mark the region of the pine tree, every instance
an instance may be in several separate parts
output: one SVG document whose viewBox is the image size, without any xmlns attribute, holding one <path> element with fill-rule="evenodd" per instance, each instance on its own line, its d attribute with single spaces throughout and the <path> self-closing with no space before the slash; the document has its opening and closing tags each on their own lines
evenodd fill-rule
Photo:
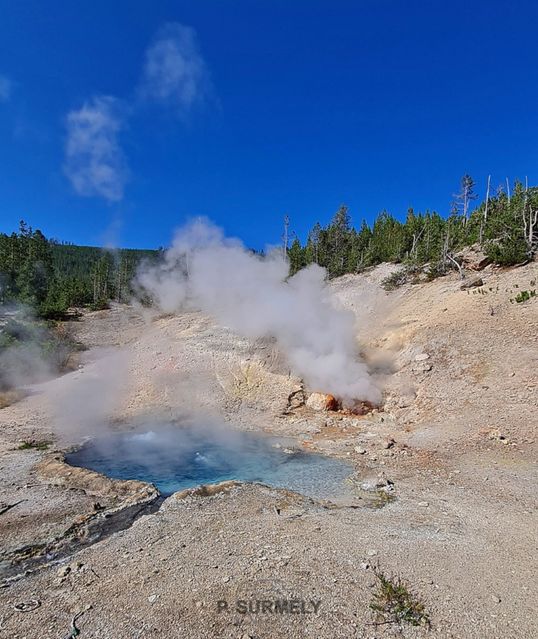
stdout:
<svg viewBox="0 0 538 639">
<path fill-rule="evenodd" d="M 306 266 L 305 253 L 298 239 L 296 237 L 293 242 L 291 247 L 288 249 L 287 254 L 290 266 L 290 275 L 294 274 L 305 266 Z"/>
<path fill-rule="evenodd" d="M 306 247 L 306 262 L 309 263 L 315 262 L 315 263 L 319 264 L 319 249 L 321 230 L 321 225 L 317 221 L 309 234 Z"/>
<path fill-rule="evenodd" d="M 348 254 L 350 247 L 350 218 L 347 206 L 341 205 L 335 214 L 327 230 L 327 236 L 329 253 L 327 266 L 330 277 L 335 277 L 346 272 L 346 263 Z"/>
</svg>

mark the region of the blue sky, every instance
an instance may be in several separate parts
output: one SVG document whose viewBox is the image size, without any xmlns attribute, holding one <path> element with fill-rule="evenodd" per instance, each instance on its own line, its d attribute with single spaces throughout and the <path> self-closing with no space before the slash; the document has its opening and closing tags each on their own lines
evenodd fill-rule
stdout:
<svg viewBox="0 0 538 639">
<path fill-rule="evenodd" d="M 0 0 L 0 231 L 13 231 L 21 217 L 48 235 L 75 243 L 146 247 L 167 245 L 174 228 L 191 216 L 206 215 L 256 249 L 279 241 L 284 213 L 289 213 L 292 228 L 302 239 L 315 221 L 327 223 L 341 202 L 348 204 L 355 224 L 371 219 L 383 208 L 402 218 L 409 206 L 447 213 L 462 173 L 471 173 L 482 196 L 489 172 L 494 184 L 528 175 L 531 184 L 538 184 L 538 49 L 536 42 L 538 2 L 461 2 L 398 0 L 286 0 L 111 1 Z"/>
</svg>

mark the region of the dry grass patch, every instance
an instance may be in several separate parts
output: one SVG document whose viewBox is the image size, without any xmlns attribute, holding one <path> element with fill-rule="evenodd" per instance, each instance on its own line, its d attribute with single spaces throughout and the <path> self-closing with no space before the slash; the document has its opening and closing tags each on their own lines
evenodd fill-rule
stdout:
<svg viewBox="0 0 538 639">
<path fill-rule="evenodd" d="M 429 615 L 426 611 L 424 605 L 399 576 L 390 577 L 383 573 L 379 568 L 373 571 L 378 580 L 377 589 L 369 606 L 376 614 L 374 625 L 395 624 L 401 626 L 405 624 L 413 626 L 430 626 Z"/>
</svg>

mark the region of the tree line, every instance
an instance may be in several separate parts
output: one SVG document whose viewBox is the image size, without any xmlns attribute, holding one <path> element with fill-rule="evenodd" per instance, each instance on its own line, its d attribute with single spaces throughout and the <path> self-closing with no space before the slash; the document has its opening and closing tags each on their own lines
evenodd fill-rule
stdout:
<svg viewBox="0 0 538 639">
<path fill-rule="evenodd" d="M 124 249 L 111 251 L 98 248 L 63 244 L 45 237 L 41 230 L 35 230 L 25 222 L 21 220 L 18 231 L 10 234 L 0 233 L 0 304 L 18 302 L 32 307 L 39 316 L 50 319 L 63 317 L 69 307 L 88 306 L 94 309 L 105 308 L 110 300 L 125 302 L 132 296 L 131 282 L 141 259 L 156 259 L 159 251 Z"/>
<path fill-rule="evenodd" d="M 412 266 L 428 265 L 431 274 L 438 275 L 458 266 L 455 254 L 465 246 L 478 244 L 493 263 L 505 266 L 522 263 L 534 256 L 538 247 L 538 188 L 516 181 L 511 191 L 508 183 L 491 193 L 489 177 L 486 198 L 471 212 L 472 203 L 477 199 L 474 189 L 475 183 L 469 175 L 464 175 L 461 181 L 459 193 L 455 196 L 450 213 L 446 218 L 434 211 L 416 212 L 410 207 L 403 223 L 385 210 L 380 213 L 370 227 L 364 220 L 358 230 L 352 226 L 348 208 L 344 204 L 339 208 L 329 225 L 325 227 L 316 222 L 303 245 L 296 236 L 288 249 L 288 235 L 289 217 L 285 221 L 284 249 L 288 257 L 292 274 L 309 264 L 316 263 L 326 268 L 330 278 L 349 273 L 355 273 L 383 262 L 403 263 Z"/>
<path fill-rule="evenodd" d="M 516 181 L 511 190 L 509 183 L 491 192 L 489 178 L 485 200 L 471 210 L 476 198 L 473 179 L 465 174 L 448 216 L 444 218 L 436 212 L 419 212 L 409 209 L 403 223 L 385 210 L 380 213 L 370 227 L 364 220 L 358 229 L 352 226 L 348 208 L 342 205 L 325 228 L 316 222 L 303 245 L 296 236 L 289 247 L 289 216 L 284 221 L 284 249 L 289 261 L 291 274 L 313 262 L 325 267 L 330 278 L 357 272 L 383 262 L 402 263 L 411 267 L 428 266 L 428 272 L 433 277 L 458 266 L 457 252 L 465 246 L 479 244 L 491 261 L 504 266 L 521 263 L 533 258 L 538 248 L 538 188 Z M 71 306 L 88 306 L 97 309 L 106 307 L 110 300 L 127 302 L 132 294 L 131 283 L 141 260 L 158 260 L 163 251 L 123 249 L 111 251 L 99 248 L 63 244 L 45 237 L 41 231 L 32 229 L 26 222 L 20 221 L 19 231 L 10 234 L 0 233 L 0 304 L 19 302 L 32 306 L 42 318 L 61 318 Z"/>
</svg>

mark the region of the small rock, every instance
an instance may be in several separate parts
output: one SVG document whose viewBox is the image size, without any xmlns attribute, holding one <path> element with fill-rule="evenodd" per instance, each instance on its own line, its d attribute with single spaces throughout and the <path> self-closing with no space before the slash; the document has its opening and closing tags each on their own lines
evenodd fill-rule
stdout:
<svg viewBox="0 0 538 639">
<path fill-rule="evenodd" d="M 493 429 L 488 433 L 488 438 L 491 440 L 499 441 L 504 443 L 508 443 L 508 438 L 497 429 Z"/>
<path fill-rule="evenodd" d="M 430 355 L 426 353 L 421 353 L 415 356 L 415 361 L 419 362 L 427 360 L 430 358 Z"/>
<path fill-rule="evenodd" d="M 429 507 L 429 502 L 425 501 L 420 501 L 422 502 L 418 502 L 418 506 L 421 507 Z"/>
<path fill-rule="evenodd" d="M 367 552 L 367 556 L 372 557 L 377 556 L 377 550 L 370 550 Z"/>
<path fill-rule="evenodd" d="M 432 370 L 432 365 L 427 363 L 419 363 L 413 366 L 412 367 L 412 371 L 416 373 L 421 373 L 428 372 Z"/>
<path fill-rule="evenodd" d="M 362 455 L 367 453 L 367 451 L 365 448 L 358 446 L 354 448 L 354 451 L 359 454 Z"/>
<path fill-rule="evenodd" d="M 303 388 L 299 387 L 294 390 L 288 397 L 288 410 L 296 409 L 304 406 L 305 402 L 305 394 Z"/>
<path fill-rule="evenodd" d="M 491 595 L 492 600 L 496 603 L 501 603 L 501 598 L 499 596 L 495 595 Z"/>
<path fill-rule="evenodd" d="M 460 287 L 461 290 L 467 290 L 471 288 L 483 286 L 484 284 L 483 280 L 479 277 L 474 277 L 476 278 L 471 278 L 463 282 Z"/>
<path fill-rule="evenodd" d="M 374 478 L 368 478 L 361 482 L 360 487 L 362 490 L 369 491 L 382 490 L 387 491 L 392 491 L 394 486 L 394 482 L 386 477 L 381 473 L 378 477 Z"/>
<path fill-rule="evenodd" d="M 361 562 L 360 564 L 360 568 L 363 570 L 368 570 L 370 568 L 370 564 L 367 562 Z"/>
<path fill-rule="evenodd" d="M 57 576 L 61 578 L 65 578 L 71 571 L 71 567 L 67 565 L 60 568 L 57 573 Z"/>
<path fill-rule="evenodd" d="M 319 411 L 333 410 L 333 411 L 338 409 L 338 402 L 333 395 L 316 392 L 313 392 L 308 398 L 306 402 L 306 406 L 314 410 Z"/>
<path fill-rule="evenodd" d="M 18 603 L 13 604 L 14 609 L 20 612 L 30 612 L 35 610 L 41 606 L 40 600 L 34 599 L 30 599 L 29 601 Z"/>
<path fill-rule="evenodd" d="M 398 399 L 397 404 L 398 408 L 406 408 L 412 405 L 413 402 L 415 398 L 412 396 L 403 396 Z"/>
<path fill-rule="evenodd" d="M 148 602 L 152 604 L 158 599 L 158 595 L 154 594 L 148 597 Z"/>
<path fill-rule="evenodd" d="M 383 441 L 382 446 L 383 449 L 388 449 L 394 446 L 395 442 L 396 443 L 394 439 L 390 437 L 388 438 L 387 438 Z"/>
</svg>

